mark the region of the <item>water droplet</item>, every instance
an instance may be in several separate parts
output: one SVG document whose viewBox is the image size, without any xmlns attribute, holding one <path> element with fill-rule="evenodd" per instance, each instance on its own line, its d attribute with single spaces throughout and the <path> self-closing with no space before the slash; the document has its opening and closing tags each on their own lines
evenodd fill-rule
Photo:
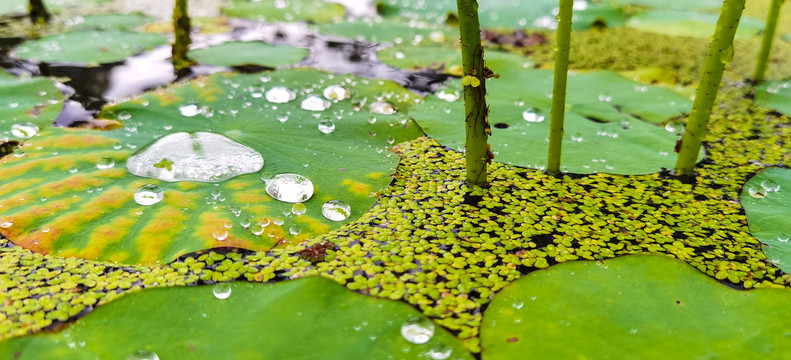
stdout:
<svg viewBox="0 0 791 360">
<path fill-rule="evenodd" d="M 571 136 L 571 140 L 575 142 L 581 142 L 583 141 L 583 137 L 581 133 L 576 133 L 572 135 Z"/>
<path fill-rule="evenodd" d="M 369 105 L 369 111 L 376 114 L 381 114 L 388 115 L 394 114 L 398 111 L 393 105 L 384 101 L 380 100 L 374 102 Z"/>
<path fill-rule="evenodd" d="M 414 344 L 425 344 L 433 337 L 435 328 L 433 323 L 429 320 L 425 318 L 412 318 L 404 323 L 401 327 L 401 333 L 405 340 Z"/>
<path fill-rule="evenodd" d="M 265 227 L 265 226 L 261 224 L 256 224 L 252 226 L 251 231 L 253 235 L 259 236 L 264 233 Z"/>
<path fill-rule="evenodd" d="M 221 283 L 214 285 L 214 286 L 212 290 L 214 296 L 218 299 L 223 300 L 229 298 L 232 292 L 232 291 L 231 287 L 229 283 Z"/>
<path fill-rule="evenodd" d="M 669 122 L 665 125 L 666 132 L 667 131 L 673 133 L 676 135 L 680 135 L 684 134 L 685 126 L 682 121 L 674 120 Z"/>
<path fill-rule="evenodd" d="M 323 95 L 326 99 L 339 101 L 346 99 L 350 97 L 350 91 L 347 89 L 339 85 L 330 85 L 323 90 Z"/>
<path fill-rule="evenodd" d="M 291 212 L 295 215 L 301 215 L 305 214 L 307 209 L 305 205 L 302 203 L 295 203 L 292 207 Z"/>
<path fill-rule="evenodd" d="M 757 187 L 751 187 L 748 189 L 748 193 L 751 197 L 756 198 L 763 198 L 767 195 L 762 190 Z"/>
<path fill-rule="evenodd" d="M 442 344 L 436 344 L 430 348 L 426 354 L 430 359 L 438 360 L 442 360 L 447 359 L 451 356 L 452 352 L 452 348 L 446 345 Z"/>
<path fill-rule="evenodd" d="M 279 86 L 278 87 L 274 87 L 267 91 L 265 95 L 266 100 L 272 103 L 288 103 L 296 98 L 296 94 L 291 90 L 285 87 Z"/>
<path fill-rule="evenodd" d="M 730 43 L 726 48 L 721 51 L 719 55 L 721 63 L 726 64 L 730 63 L 733 59 L 734 55 L 734 48 L 733 43 Z"/>
<path fill-rule="evenodd" d="M 610 102 L 612 101 L 612 97 L 606 94 L 599 94 L 598 96 L 598 100 L 602 102 Z"/>
<path fill-rule="evenodd" d="M 127 169 L 134 175 L 153 178 L 171 182 L 184 181 L 220 182 L 239 175 L 258 171 L 264 166 L 264 159 L 259 153 L 248 147 L 221 135 L 207 132 L 199 132 L 193 133 L 179 132 L 164 136 L 139 151 L 127 160 Z"/>
<path fill-rule="evenodd" d="M 72 166 L 67 169 L 69 173 L 73 174 L 78 172 L 79 170 L 76 166 Z"/>
<path fill-rule="evenodd" d="M 638 333 L 638 329 L 631 329 L 630 332 L 632 334 L 636 334 Z"/>
<path fill-rule="evenodd" d="M 114 167 L 115 163 L 114 159 L 108 156 L 103 156 L 105 157 L 102 157 L 97 161 L 96 166 L 99 169 L 108 169 Z"/>
<path fill-rule="evenodd" d="M 388 137 L 386 141 L 387 141 L 387 143 L 392 145 L 393 144 L 395 143 L 395 138 L 391 136 L 389 137 Z"/>
<path fill-rule="evenodd" d="M 780 184 L 775 181 L 771 179 L 766 179 L 761 182 L 761 187 L 765 189 L 768 192 L 775 192 L 780 190 Z"/>
<path fill-rule="evenodd" d="M 6 220 L 0 220 L 0 228 L 4 228 L 5 229 L 10 228 L 13 224 L 13 220 L 9 219 L 4 219 Z"/>
<path fill-rule="evenodd" d="M 16 123 L 11 126 L 11 134 L 18 138 L 25 139 L 30 138 L 37 134 L 40 130 L 38 126 L 32 123 L 28 122 L 21 123 Z"/>
<path fill-rule="evenodd" d="M 331 106 L 330 102 L 316 95 L 310 95 L 302 101 L 300 107 L 305 110 L 314 111 L 321 111 L 325 110 Z"/>
<path fill-rule="evenodd" d="M 512 303 L 512 307 L 517 310 L 522 308 L 524 305 L 524 301 L 517 299 Z"/>
<path fill-rule="evenodd" d="M 522 116 L 524 120 L 532 123 L 536 123 L 544 121 L 545 117 L 543 114 L 541 114 L 540 110 L 535 108 L 528 108 L 523 112 Z"/>
<path fill-rule="evenodd" d="M 217 199 L 222 193 L 220 189 L 218 188 L 216 188 L 212 190 L 211 195 L 213 199 Z"/>
<path fill-rule="evenodd" d="M 145 350 L 137 350 L 131 354 L 126 357 L 126 360 L 159 360 L 159 358 L 157 354 L 151 351 Z"/>
<path fill-rule="evenodd" d="M 285 221 L 284 217 L 280 216 L 278 216 L 274 218 L 272 222 L 274 223 L 272 224 L 279 226 L 283 225 Z"/>
<path fill-rule="evenodd" d="M 351 209 L 348 204 L 340 200 L 331 200 L 322 205 L 322 213 L 324 217 L 332 221 L 342 221 L 346 219 L 350 216 Z"/>
<path fill-rule="evenodd" d="M 788 242 L 789 240 L 789 235 L 785 233 L 782 233 L 778 234 L 777 240 L 780 242 Z"/>
<path fill-rule="evenodd" d="M 457 91 L 446 91 L 443 89 L 435 93 L 435 96 L 440 99 L 444 100 L 448 102 L 454 102 L 460 98 L 460 93 Z"/>
<path fill-rule="evenodd" d="M 266 189 L 267 193 L 275 199 L 281 201 L 294 203 L 303 202 L 309 199 L 314 194 L 314 187 L 311 181 L 307 178 L 301 175 L 292 173 L 277 174 L 269 181 L 267 181 Z"/>
<path fill-rule="evenodd" d="M 298 225 L 293 225 L 289 227 L 289 232 L 291 235 L 295 235 L 295 236 L 300 234 L 301 230 Z"/>
<path fill-rule="evenodd" d="M 188 117 L 192 117 L 197 115 L 201 113 L 201 109 L 199 105 L 193 103 L 189 103 L 179 107 L 179 112 L 180 112 L 182 116 Z"/>
<path fill-rule="evenodd" d="M 330 119 L 324 119 L 318 123 L 318 127 L 319 131 L 325 134 L 329 134 L 333 132 L 335 129 L 335 123 Z"/>
<path fill-rule="evenodd" d="M 160 187 L 156 185 L 151 184 L 147 184 L 142 186 L 135 192 L 134 197 L 135 202 L 140 205 L 147 206 L 155 204 L 159 202 L 163 199 L 164 195 L 164 190 Z"/>
<path fill-rule="evenodd" d="M 220 228 L 222 229 L 218 229 L 213 232 L 213 236 L 216 240 L 220 241 L 224 241 L 228 236 L 228 232 L 226 228 Z"/>
</svg>

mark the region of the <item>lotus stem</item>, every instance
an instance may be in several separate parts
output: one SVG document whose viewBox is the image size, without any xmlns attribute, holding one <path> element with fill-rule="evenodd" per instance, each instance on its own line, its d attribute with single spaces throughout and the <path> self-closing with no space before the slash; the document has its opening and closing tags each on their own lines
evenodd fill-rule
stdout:
<svg viewBox="0 0 791 360">
<path fill-rule="evenodd" d="M 559 173 L 562 147 L 562 140 L 564 132 L 564 118 L 570 46 L 571 27 L 573 8 L 573 0 L 560 0 L 559 4 L 558 25 L 556 33 L 555 59 L 554 62 L 554 77 L 552 101 L 552 105 L 550 115 L 550 126 L 547 168 L 548 173 L 553 174 Z"/>
<path fill-rule="evenodd" d="M 488 109 L 485 99 L 485 82 L 487 74 L 484 66 L 483 49 L 481 42 L 480 27 L 478 15 L 478 4 L 476 0 L 457 0 L 462 57 L 465 110 L 466 138 L 466 180 L 469 186 L 477 185 L 484 187 L 487 183 L 487 166 L 493 157 L 486 140 L 491 133 L 488 121 Z"/>
<path fill-rule="evenodd" d="M 174 69 L 178 72 L 190 67 L 194 63 L 188 57 L 188 53 L 191 42 L 191 22 L 188 13 L 188 0 L 176 0 L 173 12 L 173 22 L 175 37 L 175 41 L 172 47 L 172 60 Z"/>
<path fill-rule="evenodd" d="M 29 16 L 30 20 L 33 24 L 37 24 L 42 25 L 47 23 L 50 19 L 50 15 L 47 10 L 42 0 L 29 0 Z"/>
<path fill-rule="evenodd" d="M 717 95 L 725 66 L 733 59 L 733 41 L 746 0 L 724 0 L 716 27 L 705 61 L 700 82 L 697 88 L 692 110 L 688 118 L 685 132 L 678 147 L 679 151 L 675 168 L 677 175 L 690 175 L 694 173 L 694 169 L 702 143 L 706 136 L 708 123 L 713 105 Z"/>
<path fill-rule="evenodd" d="M 758 58 L 757 64 L 753 78 L 756 83 L 759 83 L 763 81 L 767 66 L 777 25 L 780 10 L 785 0 L 772 0 L 766 22 L 765 28 L 763 34 L 761 47 Z"/>
</svg>

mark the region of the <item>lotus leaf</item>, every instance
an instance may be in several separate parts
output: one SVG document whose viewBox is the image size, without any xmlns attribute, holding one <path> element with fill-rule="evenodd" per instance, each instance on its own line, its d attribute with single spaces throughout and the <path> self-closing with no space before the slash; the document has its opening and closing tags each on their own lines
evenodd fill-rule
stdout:
<svg viewBox="0 0 791 360">
<path fill-rule="evenodd" d="M 155 18 L 141 13 L 132 13 L 126 14 L 112 13 L 110 14 L 99 14 L 73 18 L 68 21 L 74 27 L 80 29 L 87 29 L 100 30 L 111 29 L 130 30 L 153 21 Z"/>
<path fill-rule="evenodd" d="M 161 35 L 148 33 L 138 33 L 112 29 L 99 31 L 87 30 L 75 31 L 57 35 L 50 35 L 34 40 L 25 41 L 15 49 L 15 54 L 24 59 L 45 62 L 69 62 L 91 64 L 109 63 L 123 60 L 128 57 L 157 46 L 167 44 L 167 39 Z"/>
<path fill-rule="evenodd" d="M 226 16 L 246 18 L 262 21 L 271 22 L 296 21 L 307 21 L 315 23 L 323 23 L 342 20 L 345 14 L 345 9 L 342 5 L 318 0 L 290 0 L 286 1 L 278 0 L 233 0 L 231 4 L 220 9 Z"/>
<path fill-rule="evenodd" d="M 634 82 L 609 71 L 570 74 L 568 87 L 566 120 L 562 159 L 565 171 L 580 173 L 602 172 L 624 174 L 649 173 L 672 167 L 675 161 L 673 149 L 683 125 L 677 121 L 667 125 L 673 133 L 658 125 L 691 110 L 691 101 L 672 91 Z M 529 167 L 543 167 L 546 161 L 553 74 L 548 70 L 505 70 L 500 78 L 489 80 L 487 86 L 492 134 L 489 141 L 498 161 Z M 458 121 L 464 110 L 463 100 L 449 102 L 441 96 L 432 95 L 410 112 L 427 133 L 444 145 L 461 150 L 464 144 L 465 134 Z M 445 92 L 461 92 L 461 80 L 456 80 L 448 85 Z"/>
<path fill-rule="evenodd" d="M 784 81 L 776 81 L 764 82 L 758 85 L 756 88 L 755 100 L 758 105 L 774 109 L 788 116 L 791 116 L 791 80 L 786 80 Z"/>
<path fill-rule="evenodd" d="M 17 77 L 4 71 L 0 71 L 0 95 L 3 99 L 4 105 L 0 107 L 0 143 L 4 139 L 13 139 L 18 138 L 9 132 L 14 124 L 31 123 L 40 128 L 51 125 L 62 108 L 62 94 L 54 85 L 51 80 L 44 78 Z"/>
<path fill-rule="evenodd" d="M 356 39 L 361 38 L 368 41 L 377 42 L 399 43 L 421 45 L 436 45 L 442 43 L 458 43 L 459 30 L 453 27 L 427 23 L 416 21 L 410 22 L 388 19 L 377 20 L 365 19 L 357 19 L 344 22 L 318 25 L 316 29 L 319 33 Z"/>
<path fill-rule="evenodd" d="M 714 32 L 715 26 L 718 19 L 718 14 L 713 14 L 679 10 L 657 10 L 642 12 L 632 15 L 627 22 L 627 26 L 644 31 L 677 36 L 685 36 L 710 38 Z M 760 34 L 763 29 L 764 25 L 763 21 L 745 16 L 742 16 L 736 34 L 736 38 L 746 38 L 755 36 Z"/>
<path fill-rule="evenodd" d="M 791 242 L 788 238 L 791 234 L 791 170 L 783 168 L 769 168 L 757 174 L 748 181 L 743 188 L 740 198 L 747 216 L 750 232 L 764 244 L 764 253 L 773 263 L 787 273 L 791 273 Z"/>
<path fill-rule="evenodd" d="M 303 59 L 309 53 L 306 49 L 284 46 L 279 46 L 271 45 L 258 41 L 252 41 L 250 42 L 228 42 L 205 49 L 194 50 L 190 51 L 190 57 L 195 60 L 201 63 L 219 66 L 258 65 L 274 68 L 296 63 Z M 233 57 L 228 55 L 233 53 Z"/>
<path fill-rule="evenodd" d="M 221 73 L 150 93 L 134 100 L 105 108 L 101 116 L 111 121 L 122 121 L 124 127 L 109 131 L 63 128 L 48 128 L 26 142 L 26 156 L 0 158 L 0 205 L 3 209 L 1 220 L 14 224 L 0 229 L 1 233 L 19 245 L 39 252 L 131 263 L 167 262 L 185 253 L 218 246 L 232 246 L 257 250 L 269 249 L 277 242 L 296 242 L 333 229 L 360 216 L 375 202 L 375 192 L 387 185 L 398 161 L 387 149 L 391 144 L 415 138 L 423 133 L 405 114 L 418 97 L 395 83 L 340 76 L 313 70 L 291 70 L 260 75 L 238 75 Z M 125 168 L 127 158 L 164 136 L 178 132 L 213 132 L 251 148 L 261 154 L 265 160 L 264 171 L 270 174 L 297 173 L 311 180 L 316 188 L 304 214 L 293 214 L 293 204 L 274 200 L 268 194 L 261 174 L 246 174 L 217 184 L 201 182 L 169 182 L 131 175 Z M 329 85 L 341 85 L 351 92 L 352 99 L 322 101 L 317 96 L 310 99 L 331 106 L 325 111 L 305 111 L 299 105 L 311 95 L 321 94 Z M 344 222 L 329 221 L 322 214 L 322 204 L 335 198 L 351 205 L 351 216 Z M 135 202 L 132 195 L 147 183 L 164 189 L 164 198 L 156 204 L 143 206 Z M 294 91 L 295 100 L 287 103 L 268 103 L 266 91 L 285 85 Z M 392 103 L 400 112 L 392 115 L 372 114 L 368 106 L 378 99 Z M 322 133 L 318 125 L 334 120 L 334 133 Z M 163 171 L 172 159 L 163 158 L 155 167 Z"/>
<path fill-rule="evenodd" d="M 422 46 L 403 45 L 387 48 L 377 53 L 377 57 L 383 62 L 389 65 L 406 69 L 421 69 L 428 68 L 440 70 L 446 73 L 458 76 L 462 76 L 462 62 L 460 50 L 444 46 Z M 497 51 L 485 51 L 486 66 L 496 73 L 500 73 L 514 70 L 530 68 L 534 65 L 528 58 L 516 54 Z"/>
<path fill-rule="evenodd" d="M 591 359 L 744 358 L 780 358 L 791 352 L 788 336 L 791 320 L 787 315 L 791 293 L 786 289 L 735 290 L 719 283 L 681 261 L 658 255 L 636 255 L 598 262 L 576 261 L 533 272 L 509 285 L 496 295 L 484 314 L 481 333 L 484 360 L 508 359 L 587 358 Z"/>
<path fill-rule="evenodd" d="M 139 359 L 141 354 L 154 354 L 162 359 L 349 359 L 372 358 L 424 359 L 438 352 L 448 359 L 474 359 L 452 335 L 438 326 L 434 326 L 433 336 L 421 345 L 407 342 L 401 334 L 403 324 L 417 319 L 430 323 L 421 313 L 405 303 L 359 295 L 326 278 L 312 277 L 273 284 L 235 283 L 208 286 L 154 289 L 126 296 L 100 308 L 62 331 L 12 339 L 0 344 L 2 359 Z"/>
</svg>

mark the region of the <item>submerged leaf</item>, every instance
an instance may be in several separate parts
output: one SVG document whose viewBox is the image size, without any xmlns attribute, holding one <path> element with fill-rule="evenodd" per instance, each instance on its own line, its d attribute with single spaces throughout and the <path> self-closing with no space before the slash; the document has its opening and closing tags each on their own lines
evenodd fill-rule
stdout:
<svg viewBox="0 0 791 360">
<path fill-rule="evenodd" d="M 751 234 L 757 238 L 764 244 L 764 252 L 770 261 L 786 273 L 791 273 L 791 218 L 791 170 L 782 168 L 769 168 L 757 174 L 748 181 L 744 186 L 741 193 L 740 199 L 745 210 Z"/>
<path fill-rule="evenodd" d="M 738 291 L 719 283 L 681 261 L 655 255 L 636 255 L 598 262 L 578 261 L 561 264 L 542 271 L 535 271 L 509 285 L 496 295 L 484 314 L 481 331 L 481 339 L 485 360 L 504 359 L 589 358 L 593 359 L 742 358 L 773 358 L 791 352 L 787 334 L 791 320 L 786 314 L 791 295 L 787 289 L 765 289 Z"/>
<path fill-rule="evenodd" d="M 1 358 L 38 359 L 131 359 L 133 354 L 155 354 L 161 359 L 354 359 L 371 358 L 427 359 L 430 352 L 442 351 L 443 359 L 474 359 L 451 333 L 433 324 L 418 311 L 404 303 L 360 295 L 348 290 L 327 278 L 312 277 L 272 284 L 226 283 L 209 286 L 154 289 L 126 296 L 102 307 L 58 333 L 47 333 L 9 340 L 0 345 Z M 433 334 L 423 343 L 411 343 L 402 335 L 405 325 L 419 321 L 431 325 Z"/>
<path fill-rule="evenodd" d="M 231 246 L 264 251 L 279 242 L 295 242 L 329 231 L 359 217 L 377 200 L 371 195 L 388 184 L 399 159 L 387 150 L 392 142 L 402 142 L 423 134 L 406 114 L 373 114 L 367 107 L 376 100 L 406 113 L 418 97 L 396 84 L 330 74 L 312 70 L 293 70 L 259 75 L 217 74 L 147 94 L 135 100 L 105 108 L 101 116 L 122 121 L 125 127 L 103 132 L 81 129 L 49 128 L 27 141 L 30 145 L 25 156 L 0 158 L 0 206 L 3 210 L 1 217 L 13 223 L 0 231 L 15 243 L 39 252 L 131 263 L 167 262 L 185 253 L 218 246 Z M 135 161 L 135 173 L 169 173 L 157 177 L 171 181 L 174 176 L 199 177 L 211 182 L 226 178 L 228 171 L 252 171 L 240 155 L 224 166 L 215 160 L 226 150 L 202 149 L 201 141 L 149 147 L 157 139 L 191 139 L 174 133 L 213 133 L 259 153 L 265 161 L 264 173 L 242 175 L 217 183 L 185 181 L 168 182 L 132 175 L 126 168 L 131 155 L 158 148 L 151 164 Z M 275 174 L 296 173 L 312 181 L 311 197 L 292 194 L 302 185 L 288 181 L 267 186 Z M 341 200 L 351 207 L 350 217 L 342 222 L 324 217 L 321 205 L 331 200 Z M 132 196 L 146 184 L 162 188 L 163 196 L 144 197 L 143 204 Z M 294 214 L 291 203 L 273 200 L 272 193 L 306 202 L 306 213 Z M 293 98 L 278 99 L 273 94 L 287 86 L 293 90 Z M 327 133 L 318 126 L 324 121 L 334 121 L 333 132 Z M 339 88 L 351 92 L 351 98 L 337 97 Z M 311 107 L 315 102 L 330 107 L 323 112 Z M 109 163 L 105 159 L 112 158 L 114 166 L 99 165 Z"/>
</svg>

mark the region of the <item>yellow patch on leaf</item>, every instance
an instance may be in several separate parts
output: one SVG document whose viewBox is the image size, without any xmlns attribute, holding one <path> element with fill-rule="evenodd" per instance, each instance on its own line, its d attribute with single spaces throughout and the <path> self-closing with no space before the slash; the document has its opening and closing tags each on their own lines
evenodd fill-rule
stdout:
<svg viewBox="0 0 791 360">
<path fill-rule="evenodd" d="M 379 179 L 386 175 L 385 173 L 381 172 L 373 172 L 366 174 L 367 179 L 368 178 L 375 179 Z"/>
<path fill-rule="evenodd" d="M 3 182 L 2 186 L 0 186 L 0 197 L 2 197 L 13 192 L 23 189 L 30 188 L 44 181 L 40 178 L 34 178 L 28 177 L 26 178 L 17 180 L 9 182 Z"/>
<path fill-rule="evenodd" d="M 241 190 L 261 184 L 261 182 L 256 180 L 255 181 L 234 179 L 233 181 L 229 181 L 225 184 L 225 188 L 233 190 Z"/>
<path fill-rule="evenodd" d="M 157 210 L 153 217 L 153 220 L 149 221 L 141 231 L 136 241 L 136 246 L 140 254 L 139 263 L 144 264 L 148 264 L 156 262 L 159 260 L 169 261 L 174 260 L 167 254 L 163 254 L 164 249 L 168 247 L 172 241 L 180 232 L 184 231 L 188 219 L 186 214 L 179 208 L 168 206 Z"/>
<path fill-rule="evenodd" d="M 53 146 L 59 149 L 82 149 L 96 147 L 108 147 L 118 143 L 119 140 L 100 135 L 100 133 L 92 131 L 98 135 L 89 134 L 86 130 L 78 129 L 64 128 L 64 131 L 79 131 L 82 133 L 66 134 L 54 137 L 47 137 L 37 143 L 37 145 L 46 148 Z"/>
<path fill-rule="evenodd" d="M 347 178 L 343 180 L 342 185 L 346 187 L 351 192 L 357 195 L 362 196 L 368 196 L 371 192 L 372 187 L 368 184 L 363 183 L 352 180 Z"/>
<path fill-rule="evenodd" d="M 272 201 L 272 198 L 262 189 L 258 190 L 242 191 L 234 193 L 233 198 L 234 202 L 245 203 L 254 203 L 267 202 Z"/>
</svg>

